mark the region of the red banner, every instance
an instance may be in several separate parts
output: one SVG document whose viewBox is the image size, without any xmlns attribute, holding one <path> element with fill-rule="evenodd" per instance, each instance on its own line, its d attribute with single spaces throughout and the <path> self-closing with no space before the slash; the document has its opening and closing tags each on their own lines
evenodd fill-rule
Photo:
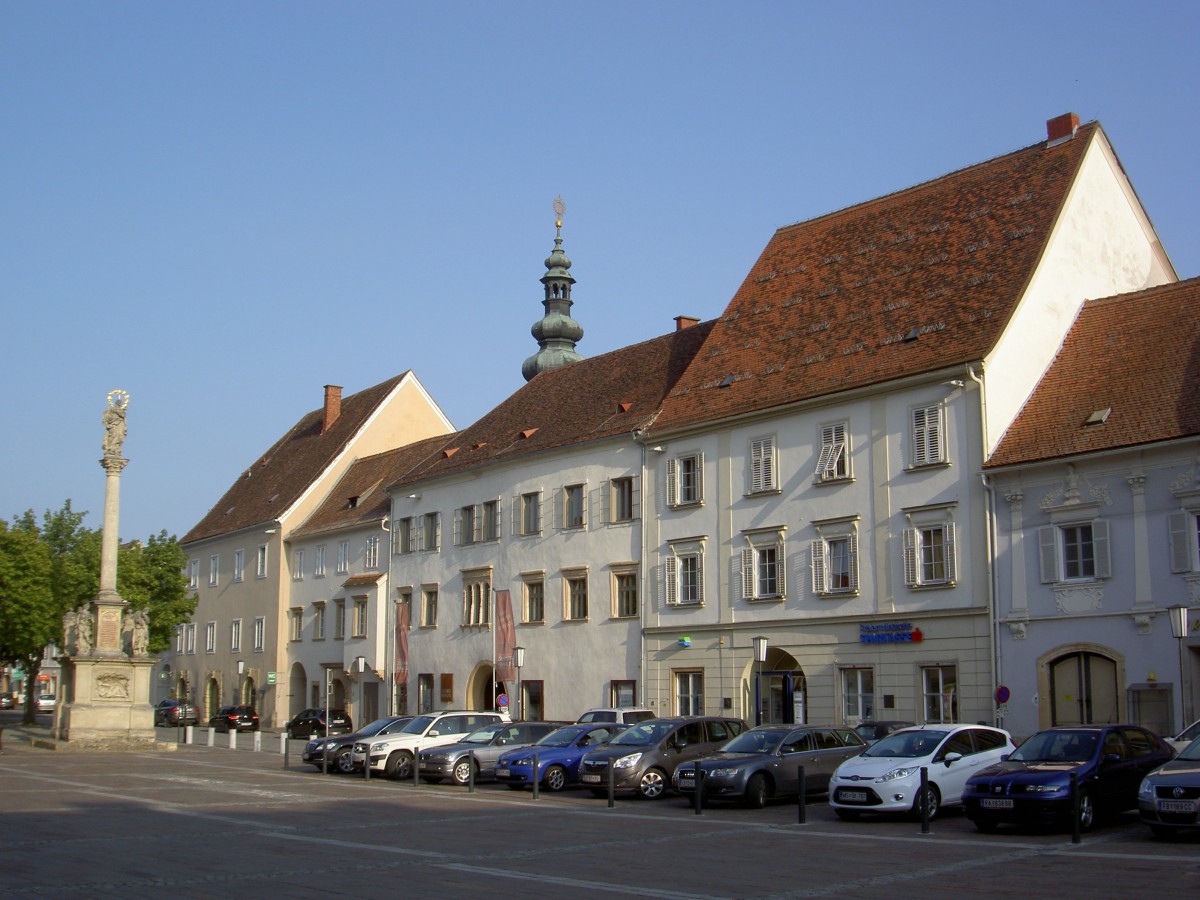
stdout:
<svg viewBox="0 0 1200 900">
<path fill-rule="evenodd" d="M 496 627 L 495 660 L 494 659 L 496 681 L 507 683 L 516 679 L 516 669 L 513 657 L 516 644 L 515 622 L 512 609 L 511 594 L 509 590 L 498 590 L 494 592 Z"/>
<path fill-rule="evenodd" d="M 395 677 L 397 684 L 403 684 L 407 681 L 408 671 L 408 635 L 410 624 L 410 602 L 397 602 L 396 631 L 396 662 Z"/>
</svg>

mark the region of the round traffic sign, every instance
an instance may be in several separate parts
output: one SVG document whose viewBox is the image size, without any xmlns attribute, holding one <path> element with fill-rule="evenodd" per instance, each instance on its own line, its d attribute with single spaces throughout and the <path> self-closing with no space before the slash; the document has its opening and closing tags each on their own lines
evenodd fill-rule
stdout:
<svg viewBox="0 0 1200 900">
<path fill-rule="evenodd" d="M 996 689 L 995 696 L 996 703 L 1003 704 L 1009 701 L 1011 694 L 1010 690 L 1006 685 L 1001 685 Z"/>
</svg>

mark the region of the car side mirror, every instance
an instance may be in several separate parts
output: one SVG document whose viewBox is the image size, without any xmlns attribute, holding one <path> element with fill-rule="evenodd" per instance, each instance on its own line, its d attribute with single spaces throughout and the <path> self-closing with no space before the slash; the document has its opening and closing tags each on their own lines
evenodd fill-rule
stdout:
<svg viewBox="0 0 1200 900">
<path fill-rule="evenodd" d="M 1106 754 L 1102 757 L 1102 764 L 1109 765 L 1120 762 L 1121 758 L 1119 754 L 1112 753 Z"/>
<path fill-rule="evenodd" d="M 1003 761 L 1008 761 L 1011 755 L 1011 754 L 1006 753 L 1001 755 L 1000 760 Z"/>
<path fill-rule="evenodd" d="M 943 761 L 948 768 L 953 762 L 954 762 L 962 758 L 962 753 L 952 751 L 946 754 Z"/>
<path fill-rule="evenodd" d="M 685 737 L 680 737 L 676 739 L 675 744 L 676 749 L 682 750 L 688 746 L 689 742 Z"/>
</svg>

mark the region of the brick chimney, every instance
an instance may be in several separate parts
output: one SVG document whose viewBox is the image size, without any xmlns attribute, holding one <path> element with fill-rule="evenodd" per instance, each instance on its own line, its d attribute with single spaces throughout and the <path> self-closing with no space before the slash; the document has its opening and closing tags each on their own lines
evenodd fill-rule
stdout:
<svg viewBox="0 0 1200 900">
<path fill-rule="evenodd" d="M 342 395 L 342 387 L 333 385 L 324 385 L 324 412 L 321 433 L 322 435 L 329 430 L 340 415 Z"/>
<path fill-rule="evenodd" d="M 1079 116 L 1074 113 L 1067 113 L 1047 121 L 1048 142 L 1055 142 L 1073 137 L 1079 125 Z"/>
<path fill-rule="evenodd" d="M 694 326 L 698 324 L 700 320 L 695 317 L 679 315 L 675 317 L 676 331 L 681 331 Z"/>
</svg>

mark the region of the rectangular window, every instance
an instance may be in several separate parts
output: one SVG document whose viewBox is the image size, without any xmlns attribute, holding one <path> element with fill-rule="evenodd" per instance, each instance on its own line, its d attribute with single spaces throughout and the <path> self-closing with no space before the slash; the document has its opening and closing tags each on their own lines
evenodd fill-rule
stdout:
<svg viewBox="0 0 1200 900">
<path fill-rule="evenodd" d="M 844 723 L 853 725 L 873 718 L 874 712 L 873 668 L 848 668 L 842 670 L 843 712 Z"/>
<path fill-rule="evenodd" d="M 253 650 L 260 652 L 264 650 L 265 644 L 265 636 L 266 622 L 265 617 L 256 617 L 254 625 L 253 641 L 254 640 Z"/>
<path fill-rule="evenodd" d="M 628 680 L 612 680 L 610 684 L 610 704 L 615 707 L 636 707 L 636 681 Z"/>
<path fill-rule="evenodd" d="M 609 523 L 613 524 L 633 521 L 637 517 L 635 481 L 634 477 L 620 477 L 612 479 L 609 483 L 608 499 L 609 503 Z"/>
<path fill-rule="evenodd" d="M 697 605 L 703 603 L 703 559 L 701 549 L 675 548 L 673 553 L 665 558 L 664 586 L 665 590 L 664 602 L 669 606 L 684 605 Z"/>
<path fill-rule="evenodd" d="M 244 560 L 245 554 L 243 549 L 237 549 L 234 554 L 233 581 L 239 583 L 244 580 L 245 561 Z"/>
<path fill-rule="evenodd" d="M 396 542 L 395 549 L 396 553 L 405 554 L 411 553 L 415 549 L 412 517 L 406 517 L 399 520 L 396 525 L 395 538 Z"/>
<path fill-rule="evenodd" d="M 175 652 L 180 654 L 185 652 L 185 626 L 181 624 L 176 626 L 176 643 Z"/>
<path fill-rule="evenodd" d="M 479 539 L 478 525 L 476 515 L 476 508 L 473 504 L 459 508 L 455 513 L 454 532 L 454 541 L 456 546 L 462 546 L 474 543 Z"/>
<path fill-rule="evenodd" d="M 472 627 L 485 626 L 490 623 L 490 598 L 491 590 L 490 583 L 485 579 L 464 580 L 463 616 L 462 623 L 463 627 Z"/>
<path fill-rule="evenodd" d="M 931 666 L 922 668 L 925 723 L 951 723 L 958 722 L 957 686 L 956 666 Z"/>
<path fill-rule="evenodd" d="M 497 541 L 500 537 L 500 527 L 501 505 L 500 498 L 482 503 L 480 529 L 481 539 L 485 541 Z"/>
<path fill-rule="evenodd" d="M 205 641 L 205 652 L 211 654 L 216 652 L 217 630 L 217 622 L 211 621 L 206 624 Z"/>
<path fill-rule="evenodd" d="M 219 572 L 219 556 L 214 555 L 210 557 L 210 570 L 208 583 L 210 587 L 218 586 Z"/>
<path fill-rule="evenodd" d="M 1190 510 L 1171 513 L 1168 517 L 1168 530 L 1171 566 L 1171 571 L 1176 574 L 1195 572 L 1200 572 L 1200 515 Z"/>
<path fill-rule="evenodd" d="M 639 615 L 638 586 L 637 572 L 615 572 L 613 576 L 614 604 L 614 616 L 618 618 L 635 618 Z"/>
<path fill-rule="evenodd" d="M 744 600 L 779 599 L 785 596 L 784 546 L 781 531 L 767 534 L 746 535 L 748 545 L 741 550 L 742 596 Z"/>
<path fill-rule="evenodd" d="M 953 584 L 956 576 L 955 568 L 954 527 L 952 521 L 942 523 L 905 528 L 903 539 L 905 582 L 910 587 Z"/>
<path fill-rule="evenodd" d="M 344 599 L 337 599 L 334 603 L 334 639 L 339 640 L 343 640 L 346 636 L 346 603 Z"/>
<path fill-rule="evenodd" d="M 195 590 L 198 586 L 199 582 L 199 569 L 200 561 L 197 559 L 191 559 L 189 562 L 189 589 Z"/>
<path fill-rule="evenodd" d="M 418 683 L 417 714 L 424 714 L 432 712 L 434 707 L 434 675 L 430 673 L 418 675 Z"/>
<path fill-rule="evenodd" d="M 324 577 L 326 574 L 326 549 L 325 545 L 319 545 L 315 551 L 316 557 L 314 567 L 314 577 Z"/>
<path fill-rule="evenodd" d="M 704 714 L 704 683 L 703 672 L 697 671 L 675 672 L 676 715 L 683 716 L 698 716 Z"/>
<path fill-rule="evenodd" d="M 231 637 L 230 650 L 238 653 L 241 649 L 241 641 L 242 619 L 234 619 L 231 624 Z"/>
<path fill-rule="evenodd" d="M 354 618 L 353 622 L 354 628 L 353 636 L 359 638 L 366 637 L 368 625 L 368 604 L 366 598 L 357 598 L 354 602 Z"/>
<path fill-rule="evenodd" d="M 675 507 L 701 504 L 703 495 L 702 484 L 703 455 L 699 453 L 692 453 L 667 460 L 666 481 L 668 506 Z"/>
<path fill-rule="evenodd" d="M 542 496 L 540 491 L 525 493 L 518 498 L 515 503 L 517 515 L 517 529 L 519 534 L 527 536 L 541 534 L 542 510 Z"/>
<path fill-rule="evenodd" d="M 303 637 L 303 611 L 299 607 L 289 610 L 290 641 L 300 641 Z"/>
<path fill-rule="evenodd" d="M 313 640 L 324 640 L 326 628 L 326 604 L 322 602 L 314 604 L 313 635 Z"/>
<path fill-rule="evenodd" d="M 588 581 L 586 573 L 566 574 L 565 581 L 565 597 L 564 620 L 571 621 L 585 621 L 588 617 Z"/>
<path fill-rule="evenodd" d="M 1110 577 L 1109 535 L 1108 522 L 1102 518 L 1090 522 L 1047 526 L 1039 529 L 1040 570 L 1042 583 L 1050 583 L 1074 581 L 1088 581 Z"/>
<path fill-rule="evenodd" d="M 577 529 L 586 527 L 586 497 L 585 484 L 576 484 L 563 487 L 563 511 L 562 525 L 563 529 Z"/>
<path fill-rule="evenodd" d="M 381 542 L 379 536 L 372 536 L 367 539 L 365 547 L 365 568 L 368 570 L 376 570 L 379 566 L 380 544 Z"/>
<path fill-rule="evenodd" d="M 420 623 L 422 627 L 432 628 L 437 626 L 438 602 L 438 588 L 432 587 L 424 587 L 422 591 L 422 603 Z"/>
<path fill-rule="evenodd" d="M 189 654 L 195 654 L 196 650 L 196 623 L 187 623 L 186 648 L 186 652 Z"/>
<path fill-rule="evenodd" d="M 751 440 L 750 446 L 749 493 L 753 494 L 757 493 L 774 492 L 778 490 L 777 468 L 774 436 Z"/>
<path fill-rule="evenodd" d="M 846 421 L 822 426 L 820 430 L 821 448 L 816 467 L 815 480 L 821 482 L 849 478 L 848 427 Z"/>
<path fill-rule="evenodd" d="M 349 570 L 349 543 L 344 541 L 338 543 L 336 574 L 348 574 Z"/>
<path fill-rule="evenodd" d="M 945 463 L 943 415 L 944 409 L 941 404 L 913 409 L 911 413 L 912 433 L 912 467 Z"/>
<path fill-rule="evenodd" d="M 524 600 L 523 623 L 543 623 L 545 619 L 544 603 L 545 599 L 545 587 L 543 579 L 524 581 Z"/>
<path fill-rule="evenodd" d="M 427 551 L 435 551 L 439 549 L 440 543 L 440 514 L 435 512 L 425 514 L 422 518 L 421 549 Z"/>
<path fill-rule="evenodd" d="M 858 588 L 858 553 L 856 532 L 841 534 L 831 534 L 814 540 L 811 545 L 812 590 L 815 595 L 824 596 L 856 592 Z"/>
<path fill-rule="evenodd" d="M 303 580 L 304 575 L 303 571 L 304 561 L 304 549 L 295 549 L 293 555 L 293 569 L 292 574 L 293 580 L 298 581 Z"/>
<path fill-rule="evenodd" d="M 267 577 L 268 571 L 268 548 L 265 544 L 259 546 L 257 550 L 256 577 L 261 578 Z"/>
</svg>

